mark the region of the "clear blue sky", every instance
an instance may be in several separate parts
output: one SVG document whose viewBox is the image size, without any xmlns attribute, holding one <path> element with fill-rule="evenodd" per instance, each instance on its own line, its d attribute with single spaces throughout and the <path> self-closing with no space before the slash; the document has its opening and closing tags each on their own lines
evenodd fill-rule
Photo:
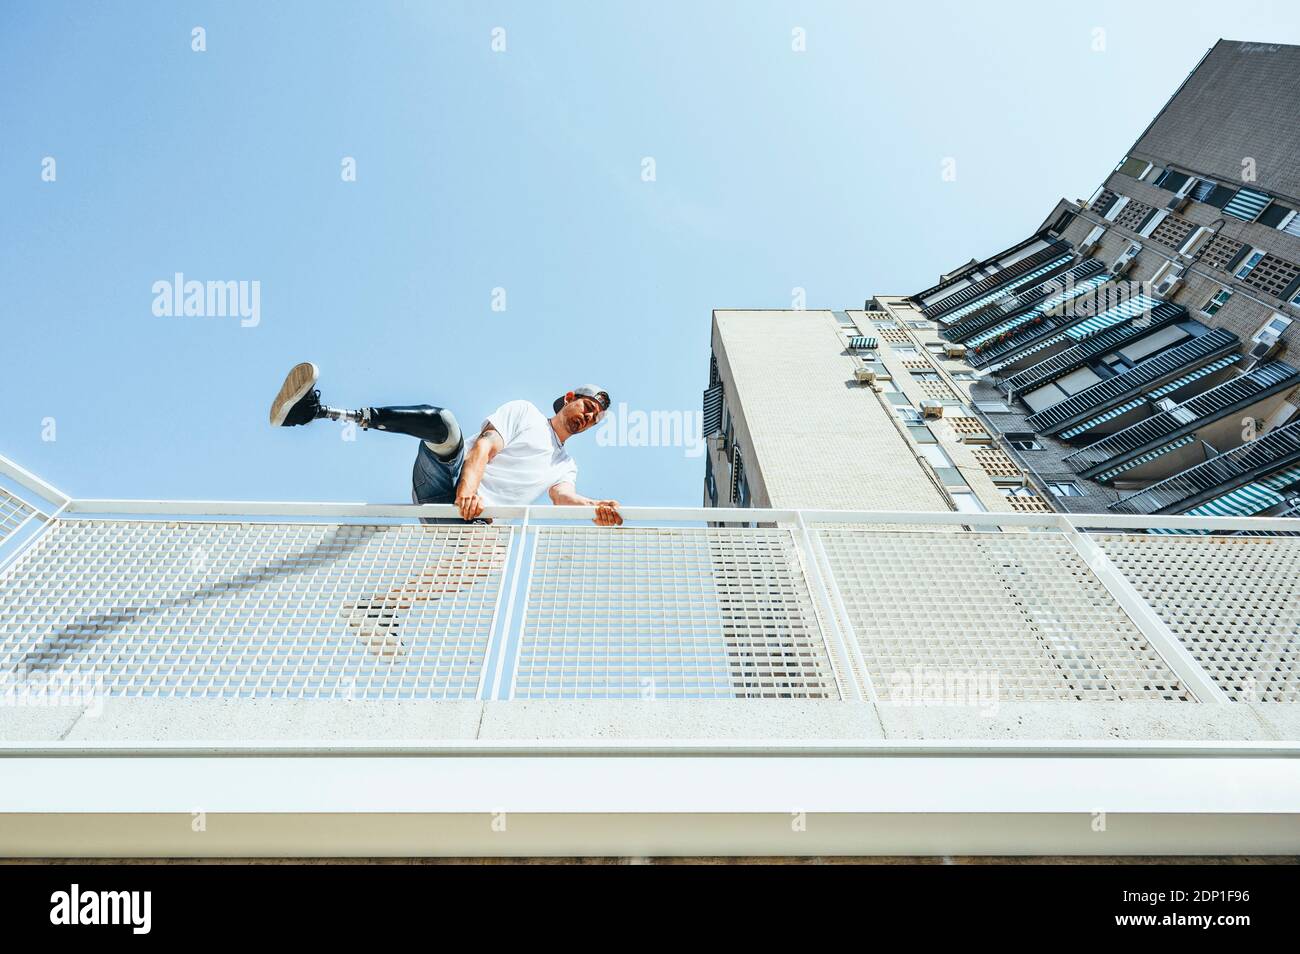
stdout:
<svg viewBox="0 0 1300 954">
<path fill-rule="evenodd" d="M 273 432 L 265 410 L 285 368 L 303 358 L 322 365 L 324 399 L 338 405 L 429 402 L 449 405 L 472 424 L 502 401 L 523 396 L 543 406 L 569 385 L 595 380 L 637 410 L 697 410 L 707 373 L 710 311 L 716 307 L 789 307 L 793 286 L 806 288 L 808 307 L 858 307 L 868 294 L 912 293 L 952 266 L 1024 238 L 1060 197 L 1087 197 L 1216 38 L 1300 43 L 1300 13 L 1294 3 L 1137 4 L 806 3 L 498 4 L 171 2 L 94 3 L 8 2 L 0 6 L 0 270 L 4 327 L 0 451 L 78 496 L 406 501 L 413 441 L 367 432 L 348 444 L 334 424 Z M 704 464 L 677 448 L 602 448 L 587 434 L 573 443 L 585 492 L 645 505 L 699 504 Z M 152 285 L 179 272 L 196 279 L 260 281 L 260 325 L 244 329 L 236 319 L 154 317 Z M 357 182 L 341 181 L 342 157 L 356 157 Z M 944 157 L 957 159 L 956 182 L 939 176 Z M 206 29 L 206 52 L 191 50 L 193 27 Z M 493 27 L 505 28 L 506 52 L 491 50 Z M 491 310 L 493 288 L 506 288 L 506 311 Z M 44 157 L 56 159 L 56 181 L 41 181 Z M 656 160 L 656 182 L 641 181 L 645 156 Z M 793 28 L 806 31 L 806 52 L 791 51 Z M 55 441 L 42 440 L 44 419 L 55 419 Z M 1105 29 L 1105 51 L 1094 51 L 1095 28 Z"/>
</svg>

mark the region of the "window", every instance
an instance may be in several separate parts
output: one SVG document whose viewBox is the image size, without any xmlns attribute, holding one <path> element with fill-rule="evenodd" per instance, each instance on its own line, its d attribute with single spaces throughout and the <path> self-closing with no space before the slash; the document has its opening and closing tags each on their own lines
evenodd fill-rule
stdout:
<svg viewBox="0 0 1300 954">
<path fill-rule="evenodd" d="M 1061 482 L 1059 483 L 1049 483 L 1048 488 L 1056 497 L 1083 497 L 1084 493 L 1078 485 L 1072 482 Z"/>
<path fill-rule="evenodd" d="M 1153 184 L 1174 193 L 1178 193 L 1188 181 L 1190 177 L 1186 174 L 1180 173 L 1172 169 L 1167 169 L 1155 179 Z"/>
<path fill-rule="evenodd" d="M 1286 330 L 1292 323 L 1292 319 L 1275 312 L 1270 318 L 1251 339 L 1254 342 L 1266 341 L 1270 343 L 1275 342 Z"/>
<path fill-rule="evenodd" d="M 950 373 L 954 381 L 973 381 L 978 379 L 978 377 L 975 373 L 966 371 L 958 371 Z"/>
<path fill-rule="evenodd" d="M 901 357 L 914 357 L 919 356 L 919 351 L 913 346 L 899 345 L 890 347 L 894 354 Z"/>
<path fill-rule="evenodd" d="M 979 410 L 986 413 L 1008 413 L 1012 410 L 1005 402 L 999 401 L 975 401 L 975 407 Z"/>
<path fill-rule="evenodd" d="M 1151 168 L 1151 163 L 1131 157 L 1127 157 L 1117 166 L 1116 171 L 1120 172 L 1135 179 L 1141 179 Z"/>
<path fill-rule="evenodd" d="M 942 378 L 939 372 L 914 370 L 910 372 L 913 379 L 917 381 L 926 382 L 941 382 Z"/>
<path fill-rule="evenodd" d="M 1038 451 L 1044 449 L 1033 433 L 1027 432 L 1007 432 L 1005 437 L 1009 445 L 1016 449 L 1026 451 Z"/>
<path fill-rule="evenodd" d="M 915 320 L 907 322 L 909 326 L 915 329 L 928 329 L 936 327 L 933 322 L 922 320 Z"/>
<path fill-rule="evenodd" d="M 706 493 L 710 506 L 717 507 L 717 489 L 715 477 L 710 459 L 711 455 L 705 455 L 706 470 L 705 481 Z"/>
<path fill-rule="evenodd" d="M 1273 201 L 1258 218 L 1257 223 L 1276 229 L 1281 229 L 1283 223 L 1291 213 L 1292 209 Z"/>
<path fill-rule="evenodd" d="M 836 311 L 834 313 L 837 320 L 840 325 L 856 329 L 856 324 L 846 312 L 842 311 Z"/>
<path fill-rule="evenodd" d="M 1258 249 L 1252 249 L 1234 275 L 1239 279 L 1244 279 L 1259 263 L 1266 253 Z"/>
<path fill-rule="evenodd" d="M 950 459 L 940 447 L 936 444 L 924 444 L 920 445 L 921 454 L 936 468 L 943 468 L 952 467 L 952 463 Z"/>
<path fill-rule="evenodd" d="M 1222 209 L 1232 200 L 1236 193 L 1234 189 L 1223 185 L 1215 184 L 1205 195 L 1203 199 L 1197 199 L 1209 205 Z"/>
<path fill-rule="evenodd" d="M 1036 497 L 1035 493 L 1031 488 L 1021 485 L 1014 486 L 1002 486 L 998 488 L 1001 493 L 1008 498 L 1015 497 Z"/>
<path fill-rule="evenodd" d="M 952 492 L 951 496 L 958 512 L 967 513 L 985 513 L 986 509 L 974 494 L 965 492 Z"/>
<path fill-rule="evenodd" d="M 895 406 L 895 410 L 900 418 L 907 423 L 922 423 L 923 419 L 919 411 L 913 407 L 909 406 Z"/>
<path fill-rule="evenodd" d="M 1200 310 L 1204 314 L 1208 316 L 1214 316 L 1230 298 L 1233 294 L 1232 289 L 1226 288 L 1222 288 L 1212 296 Z"/>
</svg>

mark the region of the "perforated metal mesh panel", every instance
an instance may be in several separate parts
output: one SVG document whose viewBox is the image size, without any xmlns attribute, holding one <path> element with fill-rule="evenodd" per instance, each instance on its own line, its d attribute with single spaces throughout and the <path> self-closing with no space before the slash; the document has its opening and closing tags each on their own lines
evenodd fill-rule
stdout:
<svg viewBox="0 0 1300 954">
<path fill-rule="evenodd" d="M 36 510 L 25 501 L 17 497 L 0 486 L 0 545 L 4 544 L 14 531 Z"/>
<path fill-rule="evenodd" d="M 1109 534 L 1098 538 L 1105 552 L 1232 701 L 1300 702 L 1300 539 L 1277 537 L 1171 537 L 1143 534 Z"/>
<path fill-rule="evenodd" d="M 818 529 L 860 646 L 869 675 L 882 701 L 898 701 L 897 686 L 915 686 L 915 673 L 982 673 L 995 678 L 1000 698 L 1032 700 L 1189 700 L 1189 694 L 1063 536 L 1055 533 L 981 533 L 887 532 Z"/>
<path fill-rule="evenodd" d="M 473 698 L 477 690 L 508 550 L 509 530 L 485 527 L 67 520 L 55 525 L 0 584 L 0 672 L 20 670 L 102 678 L 107 693 L 132 696 L 278 697 L 385 699 Z"/>
<path fill-rule="evenodd" d="M 538 530 L 514 687 L 517 698 L 816 698 L 837 696 L 834 679 L 789 531 L 783 529 L 627 528 L 617 532 L 595 527 L 545 527 Z"/>
</svg>

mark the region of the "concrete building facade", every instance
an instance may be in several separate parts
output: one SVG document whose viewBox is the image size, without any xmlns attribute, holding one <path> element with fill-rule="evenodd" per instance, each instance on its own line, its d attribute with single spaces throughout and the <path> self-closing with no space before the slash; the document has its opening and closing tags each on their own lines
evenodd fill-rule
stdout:
<svg viewBox="0 0 1300 954">
<path fill-rule="evenodd" d="M 872 297 L 860 311 L 715 311 L 705 425 L 716 433 L 707 459 L 705 502 L 713 506 L 761 505 L 902 510 L 948 509 L 978 511 L 1282 516 L 1300 512 L 1300 173 L 1300 47 L 1223 40 L 1213 46 L 1090 199 L 1061 200 L 1030 236 L 999 252 L 944 273 L 935 285 L 909 295 Z"/>
</svg>

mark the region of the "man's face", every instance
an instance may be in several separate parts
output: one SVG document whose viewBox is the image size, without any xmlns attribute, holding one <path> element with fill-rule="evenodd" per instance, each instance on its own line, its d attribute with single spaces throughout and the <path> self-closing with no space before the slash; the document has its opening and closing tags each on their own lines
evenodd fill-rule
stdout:
<svg viewBox="0 0 1300 954">
<path fill-rule="evenodd" d="M 593 397 L 579 396 L 561 407 L 559 414 L 562 426 L 566 433 L 571 436 L 583 432 L 596 424 L 601 414 L 601 408 L 599 404 Z"/>
</svg>

